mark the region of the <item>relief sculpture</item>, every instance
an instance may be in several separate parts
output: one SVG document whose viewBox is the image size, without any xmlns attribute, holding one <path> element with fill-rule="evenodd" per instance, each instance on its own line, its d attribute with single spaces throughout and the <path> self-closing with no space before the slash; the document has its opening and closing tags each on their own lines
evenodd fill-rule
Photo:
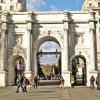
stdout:
<svg viewBox="0 0 100 100">
<path fill-rule="evenodd" d="M 22 35 L 17 35 L 16 38 L 16 45 L 17 47 L 22 45 L 22 40 L 23 42 L 22 37 Z"/>
</svg>

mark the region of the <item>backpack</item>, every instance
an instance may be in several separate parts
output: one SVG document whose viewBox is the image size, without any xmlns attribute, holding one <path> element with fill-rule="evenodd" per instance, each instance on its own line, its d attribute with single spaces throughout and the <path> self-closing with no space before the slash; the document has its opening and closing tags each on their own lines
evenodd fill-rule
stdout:
<svg viewBox="0 0 100 100">
<path fill-rule="evenodd" d="M 92 84 L 93 83 L 95 82 L 95 78 L 93 77 L 92 76 L 90 80 Z"/>
<path fill-rule="evenodd" d="M 30 84 L 29 80 L 25 77 L 23 79 L 23 83 L 29 85 Z"/>
<path fill-rule="evenodd" d="M 22 77 L 18 77 L 16 83 L 20 83 L 21 85 L 22 81 Z"/>
</svg>

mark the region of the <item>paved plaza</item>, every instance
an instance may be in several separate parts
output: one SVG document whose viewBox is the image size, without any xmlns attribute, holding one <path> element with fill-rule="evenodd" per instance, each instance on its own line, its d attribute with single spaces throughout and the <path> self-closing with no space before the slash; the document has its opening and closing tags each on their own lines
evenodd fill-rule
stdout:
<svg viewBox="0 0 100 100">
<path fill-rule="evenodd" d="M 28 92 L 26 93 L 22 93 L 21 89 L 20 92 L 21 93 L 14 93 L 16 92 L 16 88 L 15 86 L 9 87 L 1 87 L 0 90 L 0 100 L 100 100 L 100 91 L 98 91 L 95 89 L 96 90 L 91 90 L 87 87 L 83 87 L 67 88 L 61 88 L 57 85 L 51 85 L 53 86 L 48 85 L 50 86 L 39 86 L 37 90 L 34 90 L 32 87 L 31 90 L 28 86 Z"/>
</svg>

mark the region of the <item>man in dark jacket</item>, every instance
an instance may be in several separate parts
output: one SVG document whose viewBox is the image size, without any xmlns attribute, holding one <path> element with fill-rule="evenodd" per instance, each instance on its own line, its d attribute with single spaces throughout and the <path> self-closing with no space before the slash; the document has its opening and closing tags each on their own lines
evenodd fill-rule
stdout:
<svg viewBox="0 0 100 100">
<path fill-rule="evenodd" d="M 28 80 L 24 75 L 23 78 L 23 86 L 24 92 L 28 92 L 27 91 Z"/>
<path fill-rule="evenodd" d="M 23 92 L 24 92 L 23 83 L 23 77 L 20 75 L 18 75 L 18 77 L 16 81 L 17 86 L 17 90 L 16 93 L 19 93 L 19 88 L 21 87 Z"/>
</svg>

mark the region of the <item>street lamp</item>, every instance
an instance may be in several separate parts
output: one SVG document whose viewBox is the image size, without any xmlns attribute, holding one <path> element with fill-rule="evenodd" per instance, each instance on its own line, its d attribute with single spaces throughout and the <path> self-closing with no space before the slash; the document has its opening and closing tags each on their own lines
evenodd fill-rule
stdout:
<svg viewBox="0 0 100 100">
<path fill-rule="evenodd" d="M 56 48 L 56 58 L 58 56 L 58 52 Z"/>
<path fill-rule="evenodd" d="M 42 48 L 40 52 L 40 56 L 42 59 Z"/>
</svg>

